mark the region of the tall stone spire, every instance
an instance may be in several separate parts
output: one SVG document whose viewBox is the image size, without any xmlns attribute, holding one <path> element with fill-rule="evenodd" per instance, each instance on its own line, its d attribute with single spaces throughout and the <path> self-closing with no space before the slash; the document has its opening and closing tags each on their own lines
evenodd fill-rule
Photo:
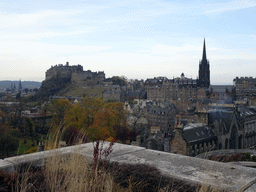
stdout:
<svg viewBox="0 0 256 192">
<path fill-rule="evenodd" d="M 206 57 L 206 51 L 205 40 L 204 38 L 203 51 L 202 60 L 200 61 L 199 66 L 199 77 L 198 86 L 203 87 L 204 87 L 208 88 L 210 85 L 210 68 L 209 63 Z"/>
<path fill-rule="evenodd" d="M 207 60 L 206 57 L 206 49 L 205 42 L 205 38 L 204 38 L 203 51 L 202 60 Z"/>
<path fill-rule="evenodd" d="M 22 87 L 21 80 L 19 80 L 19 84 L 18 89 L 20 92 L 22 89 Z"/>
</svg>

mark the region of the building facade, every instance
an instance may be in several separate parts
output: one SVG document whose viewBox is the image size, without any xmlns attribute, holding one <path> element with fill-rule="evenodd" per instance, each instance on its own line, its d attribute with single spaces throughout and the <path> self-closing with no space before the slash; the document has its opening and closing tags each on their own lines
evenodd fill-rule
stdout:
<svg viewBox="0 0 256 192">
<path fill-rule="evenodd" d="M 104 71 L 94 72 L 93 72 L 89 70 L 85 71 L 83 70 L 83 66 L 79 65 L 80 64 L 71 66 L 70 67 L 69 62 L 67 62 L 66 65 L 60 64 L 54 66 L 50 66 L 52 67 L 46 71 L 45 78 L 46 81 L 51 79 L 54 78 L 70 78 L 71 82 L 71 83 L 82 84 L 89 80 L 94 82 L 92 83 L 94 84 L 98 84 L 105 80 L 105 75 Z"/>
</svg>

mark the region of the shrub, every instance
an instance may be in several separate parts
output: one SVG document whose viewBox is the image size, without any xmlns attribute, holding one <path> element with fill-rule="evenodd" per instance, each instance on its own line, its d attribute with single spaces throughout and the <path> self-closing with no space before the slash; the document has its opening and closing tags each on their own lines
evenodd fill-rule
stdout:
<svg viewBox="0 0 256 192">
<path fill-rule="evenodd" d="M 2 136 L 0 136 L 0 155 L 1 155 L 5 157 L 5 156 L 9 156 L 9 154 L 17 150 L 19 146 L 19 140 L 11 135 L 10 134 L 6 134 Z"/>
<path fill-rule="evenodd" d="M 251 156 L 249 152 L 246 152 L 245 155 L 247 160 L 250 160 Z"/>
<path fill-rule="evenodd" d="M 32 147 L 34 148 L 31 148 L 28 150 L 24 152 L 24 154 L 28 154 L 37 152 L 37 147 Z"/>
<path fill-rule="evenodd" d="M 161 189 L 164 191 L 196 191 L 196 188 L 182 181 L 174 180 L 164 176 L 161 173 L 156 167 L 147 165 L 145 164 L 121 164 L 114 162 L 113 163 L 109 163 L 105 169 L 109 171 L 114 178 L 114 181 L 124 188 L 128 188 L 130 192 L 131 191 L 146 191 L 144 192 L 158 191 Z"/>
<path fill-rule="evenodd" d="M 251 158 L 252 158 L 252 161 L 256 162 L 256 156 L 253 155 Z"/>
</svg>

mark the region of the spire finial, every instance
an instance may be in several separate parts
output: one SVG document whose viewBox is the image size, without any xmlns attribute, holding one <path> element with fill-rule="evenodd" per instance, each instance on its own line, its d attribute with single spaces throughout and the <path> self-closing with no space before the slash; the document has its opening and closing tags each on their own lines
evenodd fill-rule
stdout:
<svg viewBox="0 0 256 192">
<path fill-rule="evenodd" d="M 203 53 L 202 60 L 206 60 L 206 49 L 205 42 L 205 38 L 204 38 L 203 51 Z"/>
</svg>

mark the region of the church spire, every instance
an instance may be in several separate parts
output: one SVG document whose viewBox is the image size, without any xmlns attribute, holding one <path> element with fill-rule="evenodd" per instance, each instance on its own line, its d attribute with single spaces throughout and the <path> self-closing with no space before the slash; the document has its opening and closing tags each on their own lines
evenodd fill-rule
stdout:
<svg viewBox="0 0 256 192">
<path fill-rule="evenodd" d="M 206 57 L 206 52 L 205 39 L 204 37 L 203 52 L 202 59 L 199 64 L 199 75 L 198 86 L 203 87 L 204 87 L 208 88 L 210 84 L 210 67 L 209 62 Z"/>
<path fill-rule="evenodd" d="M 206 57 L 206 49 L 205 42 L 205 38 L 204 38 L 203 51 L 202 61 L 203 60 L 207 60 Z"/>
</svg>

